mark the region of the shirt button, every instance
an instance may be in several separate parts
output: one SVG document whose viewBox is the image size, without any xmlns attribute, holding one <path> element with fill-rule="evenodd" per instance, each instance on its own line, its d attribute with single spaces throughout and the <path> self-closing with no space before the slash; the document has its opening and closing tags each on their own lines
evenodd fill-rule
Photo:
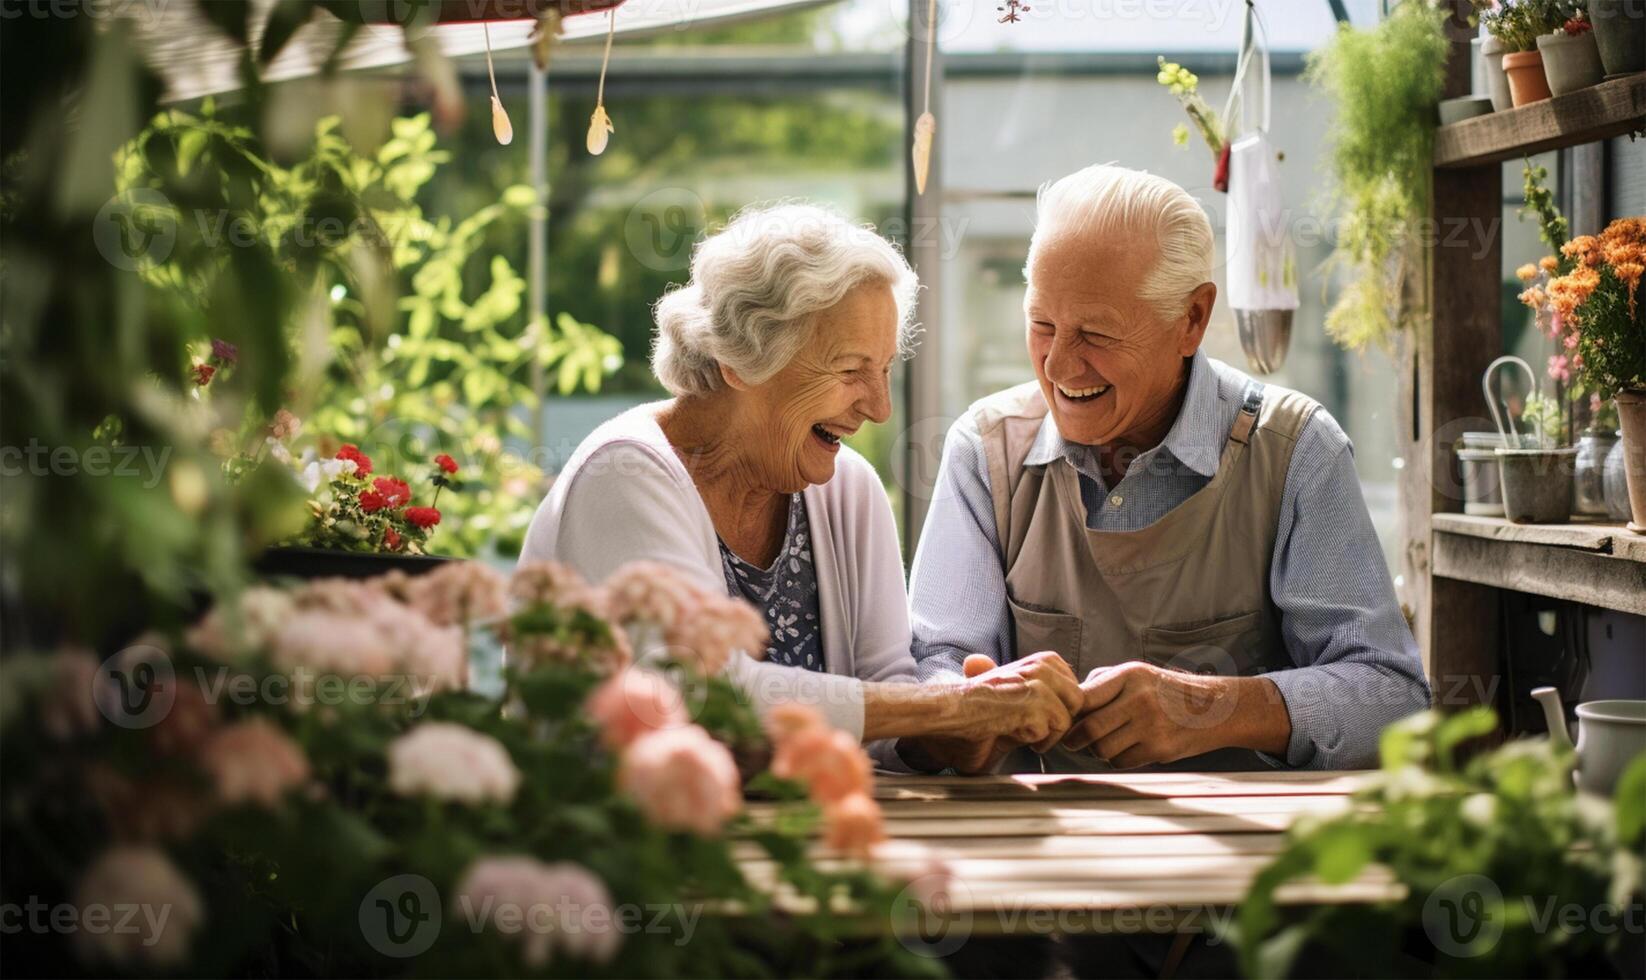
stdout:
<svg viewBox="0 0 1646 980">
<path fill-rule="evenodd" d="M 1123 497 L 1118 494 L 1114 494 L 1109 499 L 1111 506 L 1120 507 L 1123 503 Z"/>
</svg>

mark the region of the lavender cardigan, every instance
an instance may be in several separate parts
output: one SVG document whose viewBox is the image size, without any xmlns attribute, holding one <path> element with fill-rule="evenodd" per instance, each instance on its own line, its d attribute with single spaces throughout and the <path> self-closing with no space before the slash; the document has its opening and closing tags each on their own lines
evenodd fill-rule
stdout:
<svg viewBox="0 0 1646 980">
<path fill-rule="evenodd" d="M 905 583 L 894 519 L 886 494 L 873 468 L 855 450 L 842 446 L 831 481 L 804 489 L 813 542 L 826 673 L 733 656 L 725 675 L 748 695 L 759 712 L 788 701 L 814 705 L 832 725 L 861 739 L 864 721 L 863 682 L 915 682 Z M 688 473 L 655 420 L 663 402 L 636 407 L 601 425 L 580 445 L 533 516 L 520 560 L 547 559 L 570 565 L 591 581 L 601 581 L 627 562 L 652 559 L 678 568 L 703 588 L 719 592 L 726 588 L 716 534 L 710 516 Z M 901 769 L 887 744 L 875 743 L 873 753 L 880 764 Z"/>
</svg>

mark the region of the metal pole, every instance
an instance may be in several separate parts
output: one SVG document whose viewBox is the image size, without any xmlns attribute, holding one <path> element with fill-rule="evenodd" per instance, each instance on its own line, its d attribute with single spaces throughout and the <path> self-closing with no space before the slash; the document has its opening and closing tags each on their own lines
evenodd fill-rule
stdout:
<svg viewBox="0 0 1646 980">
<path fill-rule="evenodd" d="M 906 179 L 906 255 L 921 281 L 916 318 L 923 326 L 918 355 L 906 364 L 904 433 L 895 443 L 902 447 L 901 458 L 892 461 L 902 472 L 905 553 L 912 557 L 929 506 L 943 437 L 941 280 L 942 240 L 938 223 L 941 215 L 946 120 L 942 108 L 943 61 L 939 44 L 932 49 L 932 110 L 937 119 L 937 131 L 925 195 L 917 194 L 911 157 L 914 124 L 925 109 L 924 101 L 929 32 L 939 29 L 936 23 L 928 24 L 929 0 L 909 0 L 905 77 L 906 125 L 901 155 Z"/>
<path fill-rule="evenodd" d="M 530 330 L 548 330 L 547 262 L 548 242 L 547 104 L 547 73 L 532 63 L 528 65 L 530 179 L 537 196 L 537 206 L 529 220 L 528 273 Z M 531 362 L 530 382 L 537 404 L 533 412 L 531 427 L 535 449 L 543 447 L 546 386 L 544 366 L 536 356 Z"/>
</svg>

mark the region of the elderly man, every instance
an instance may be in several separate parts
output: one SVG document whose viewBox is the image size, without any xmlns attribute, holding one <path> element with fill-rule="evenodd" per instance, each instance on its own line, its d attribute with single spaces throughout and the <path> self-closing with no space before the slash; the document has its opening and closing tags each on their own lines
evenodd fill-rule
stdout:
<svg viewBox="0 0 1646 980">
<path fill-rule="evenodd" d="M 952 427 L 911 579 L 914 649 L 922 679 L 949 679 L 1045 651 L 1056 651 L 1083 682 L 1084 710 L 1058 743 L 1023 746 L 1005 740 L 927 742 L 930 761 L 972 772 L 996 768 L 1073 771 L 1154 765 L 1202 769 L 1363 767 L 1375 763 L 1378 734 L 1387 723 L 1426 706 L 1429 692 L 1412 636 L 1402 616 L 1358 483 L 1349 440 L 1327 411 L 1301 394 L 1257 381 L 1199 351 L 1215 302 L 1213 232 L 1201 208 L 1185 191 L 1165 179 L 1114 166 L 1093 166 L 1042 188 L 1027 265 L 1026 340 L 1036 380 L 979 401 Z"/>
</svg>

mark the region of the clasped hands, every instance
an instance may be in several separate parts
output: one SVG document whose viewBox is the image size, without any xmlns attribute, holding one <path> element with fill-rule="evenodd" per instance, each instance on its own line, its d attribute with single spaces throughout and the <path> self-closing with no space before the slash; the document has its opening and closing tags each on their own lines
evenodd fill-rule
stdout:
<svg viewBox="0 0 1646 980">
<path fill-rule="evenodd" d="M 1216 729 L 1233 714 L 1234 678 L 1207 677 L 1136 661 L 1095 670 L 1082 682 L 1065 660 L 1054 652 L 1040 652 L 1000 666 L 981 654 L 969 655 L 964 662 L 967 735 L 923 738 L 921 748 L 934 763 L 966 773 L 990 772 L 1013 749 L 1024 745 L 1042 753 L 1059 744 L 1072 751 L 1088 750 L 1120 768 L 1177 760 L 1228 744 Z"/>
</svg>

